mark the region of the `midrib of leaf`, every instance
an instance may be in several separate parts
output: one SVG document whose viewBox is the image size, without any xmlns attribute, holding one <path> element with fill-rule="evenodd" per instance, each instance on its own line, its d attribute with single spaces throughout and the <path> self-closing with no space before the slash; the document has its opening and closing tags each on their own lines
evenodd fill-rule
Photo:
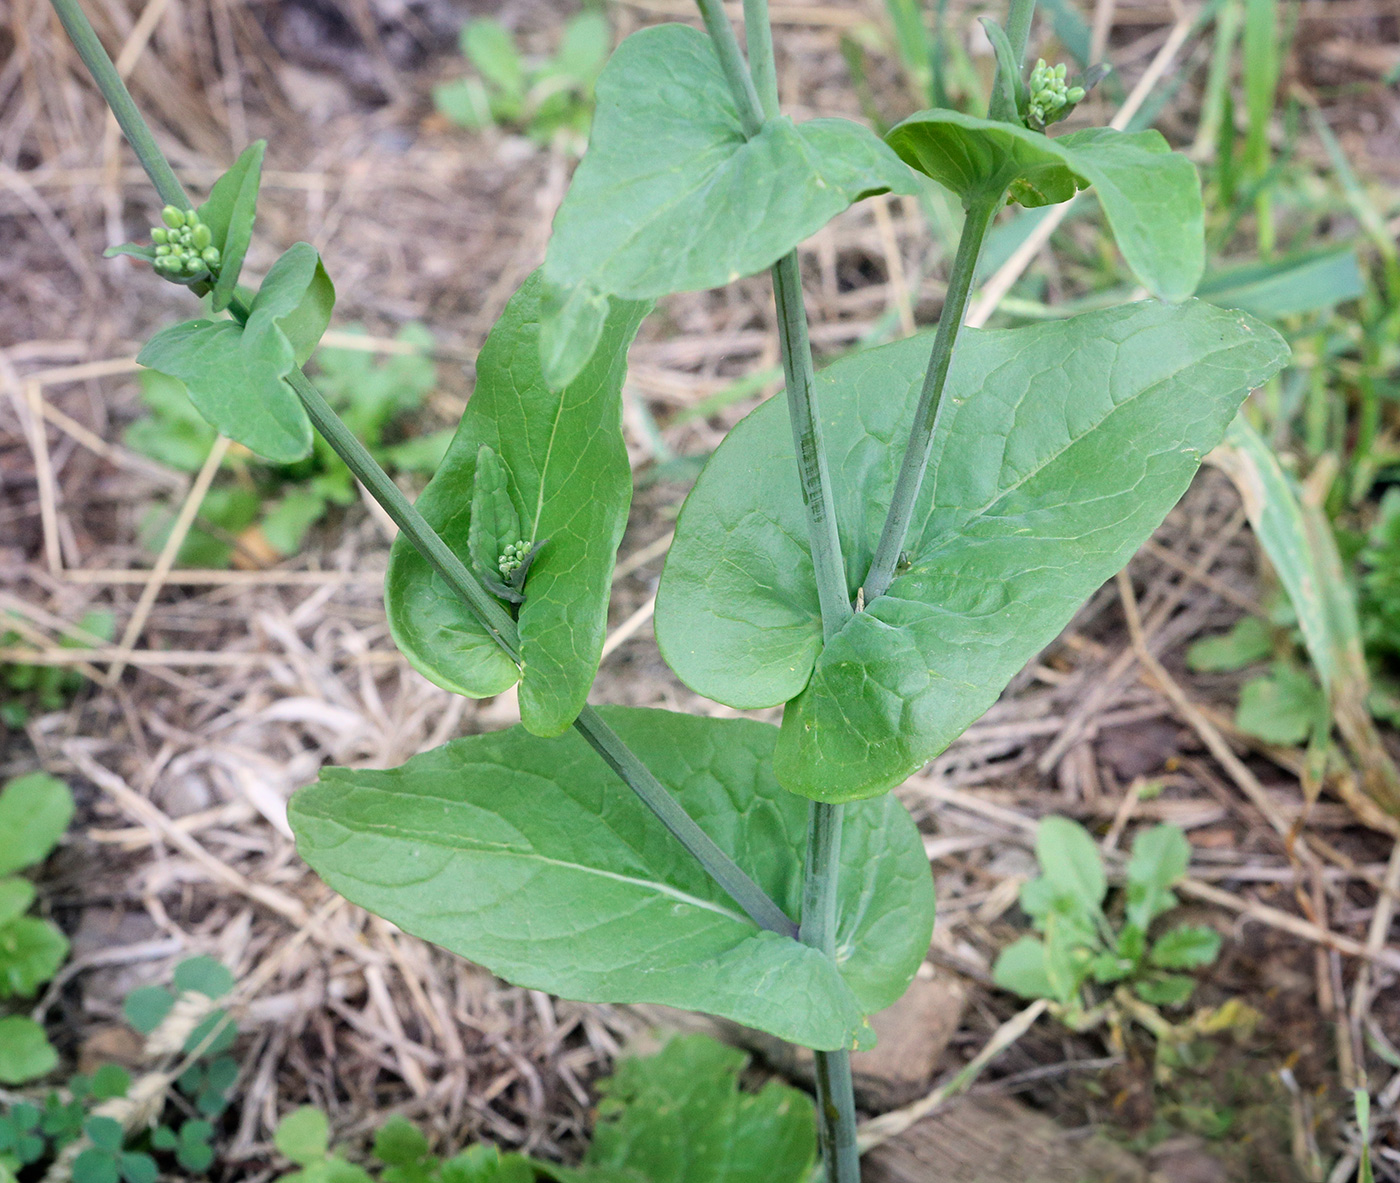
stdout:
<svg viewBox="0 0 1400 1183">
<path fill-rule="evenodd" d="M 730 919 L 749 929 L 759 931 L 750 919 L 715 902 L 696 897 L 659 880 L 641 878 L 539 854 L 533 848 L 525 850 L 503 844 L 474 841 L 455 843 L 436 841 L 429 835 L 416 834 L 411 837 L 402 828 L 387 824 L 362 823 L 352 827 L 327 815 L 322 815 L 323 819 L 357 834 L 372 834 L 392 841 L 406 843 L 420 842 L 424 845 L 451 852 L 509 858 L 548 865 L 643 888 Z M 438 872 L 424 878 L 433 878 Z"/>
<path fill-rule="evenodd" d="M 1001 503 L 1051 465 L 1056 463 L 1091 434 L 1103 428 L 1115 416 L 1133 405 L 1140 399 L 1157 392 L 1165 385 L 1177 379 L 1182 372 L 1206 362 L 1213 357 L 1230 352 L 1239 345 L 1225 345 L 1182 364 L 1179 368 L 1112 407 L 1108 412 L 1004 488 L 999 489 L 993 497 L 982 506 L 964 511 L 967 515 L 958 526 L 948 528 L 931 542 L 920 546 L 919 563 L 931 558 L 951 541 L 962 536 L 972 522 L 987 517 Z M 944 453 L 940 452 L 940 464 L 933 476 L 932 507 L 958 510 L 958 506 L 939 506 L 937 502 L 939 472 Z M 1114 361 L 1131 340 L 1131 336 L 1119 345 Z"/>
</svg>

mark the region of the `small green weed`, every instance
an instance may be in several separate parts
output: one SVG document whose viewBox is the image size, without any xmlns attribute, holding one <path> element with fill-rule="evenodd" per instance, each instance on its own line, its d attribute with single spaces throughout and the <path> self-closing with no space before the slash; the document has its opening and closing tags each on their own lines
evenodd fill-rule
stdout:
<svg viewBox="0 0 1400 1183">
<path fill-rule="evenodd" d="M 572 18 L 565 26 L 558 50 L 552 57 L 534 61 L 523 56 L 510 32 L 497 19 L 486 17 L 471 21 L 461 30 L 461 52 L 474 69 L 475 75 L 444 83 L 434 88 L 434 102 L 439 112 L 456 124 L 476 131 L 494 126 L 524 133 L 541 146 L 556 142 L 580 156 L 586 143 L 593 110 L 593 89 L 611 48 L 611 32 L 605 16 L 595 12 L 584 12 Z"/>
<path fill-rule="evenodd" d="M 0 791 L 0 833 L 6 836 L 0 848 L 0 1005 L 15 999 L 29 999 L 58 972 L 68 954 L 69 941 L 53 923 L 27 914 L 36 899 L 33 884 L 14 873 L 42 863 L 58 843 L 72 818 L 75 804 L 66 783 L 39 772 L 9 780 Z M 40 1077 L 56 1067 L 57 1055 L 39 1024 L 24 1014 L 4 1014 L 0 1019 L 0 1084 L 17 1084 Z"/>
<path fill-rule="evenodd" d="M 1041 936 L 1025 936 L 1002 951 L 993 970 L 996 983 L 1026 998 L 1044 998 L 1053 1002 L 1064 1023 L 1082 1030 L 1104 1021 L 1112 1007 L 1122 1011 L 1126 991 L 1147 1008 L 1181 1008 L 1191 999 L 1196 980 L 1184 972 L 1214 963 L 1220 948 L 1220 934 L 1207 927 L 1179 925 L 1148 939 L 1155 921 L 1178 903 L 1172 887 L 1184 874 L 1190 858 L 1190 847 L 1180 828 L 1161 824 L 1139 834 L 1133 845 L 1117 919 L 1104 909 L 1109 885 L 1096 844 L 1084 828 L 1071 820 L 1051 816 L 1040 823 L 1035 846 L 1042 875 L 1024 884 L 1019 902 Z M 1110 998 L 1100 997 L 1099 987 L 1117 987 Z M 1126 1009 L 1134 1018 L 1144 1014 L 1136 1005 Z"/>
<path fill-rule="evenodd" d="M 15 729 L 22 728 L 35 712 L 46 712 L 63 709 L 82 688 L 86 680 L 83 674 L 71 667 L 20 663 L 0 663 L 0 723 Z M 108 610 L 94 609 L 85 613 L 72 631 L 59 638 L 58 645 L 63 648 L 86 648 L 94 642 L 110 642 L 115 634 L 115 617 Z M 7 630 L 0 633 L 0 648 L 23 644 L 24 640 L 18 633 Z"/>
<path fill-rule="evenodd" d="M 17 1102 L 0 1111 L 0 1183 L 14 1183 L 16 1175 L 72 1178 L 72 1183 L 154 1183 L 166 1161 L 185 1174 L 202 1175 L 215 1161 L 215 1123 L 224 1112 L 239 1069 L 227 1052 L 237 1035 L 233 1024 L 218 1003 L 235 985 L 231 972 L 210 957 L 197 957 L 181 962 L 174 970 L 172 989 L 155 986 L 134 990 L 124 1002 L 124 1015 L 145 1038 L 145 1055 L 154 1069 L 135 1080 L 120 1065 L 103 1064 L 90 1074 L 74 1074 L 64 1086 Z M 21 1046 L 0 1029 L 0 1083 L 16 1083 L 46 1075 L 56 1067 L 57 1057 L 44 1039 L 45 1056 L 30 1063 L 25 1076 L 5 1077 L 3 1069 L 10 1046 Z M 0 829 L 5 826 L 4 798 L 0 796 Z M 44 1031 L 25 1017 L 40 1039 Z"/>
<path fill-rule="evenodd" d="M 392 1118 L 376 1135 L 369 1169 L 332 1150 L 327 1115 L 313 1107 L 302 1107 L 285 1116 L 275 1133 L 275 1147 L 299 1169 L 280 1177 L 280 1183 L 530 1183 L 634 1183 L 663 1179 L 673 1183 L 709 1183 L 721 1177 L 736 1183 L 802 1183 L 815 1159 L 815 1129 L 811 1101 L 799 1091 L 772 1081 L 755 1094 L 738 1088 L 738 1079 L 749 1057 L 702 1035 L 676 1037 L 657 1055 L 622 1060 L 613 1075 L 598 1082 L 601 1099 L 593 1139 L 578 1168 L 565 1168 L 516 1154 L 501 1154 L 494 1145 L 473 1145 L 446 1159 L 433 1154 L 424 1133 L 403 1117 Z"/>
</svg>

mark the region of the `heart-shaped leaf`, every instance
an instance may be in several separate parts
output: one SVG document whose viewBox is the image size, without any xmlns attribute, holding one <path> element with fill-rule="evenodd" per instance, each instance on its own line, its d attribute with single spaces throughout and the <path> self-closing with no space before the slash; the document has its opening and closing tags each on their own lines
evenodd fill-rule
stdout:
<svg viewBox="0 0 1400 1183">
<path fill-rule="evenodd" d="M 246 327 L 231 320 L 193 320 L 167 328 L 151 339 L 136 358 L 140 363 L 184 383 L 197 410 L 219 431 L 273 462 L 291 463 L 308 455 L 312 441 L 311 425 L 299 399 L 285 379 L 292 369 L 310 356 L 329 322 L 335 292 L 314 247 L 298 242 L 275 262 L 252 303 Z"/>
<path fill-rule="evenodd" d="M 220 251 L 219 274 L 211 295 L 213 311 L 218 312 L 227 308 L 235 293 L 240 271 L 252 236 L 263 160 L 266 142 L 260 139 L 248 147 L 214 185 L 207 200 L 197 210 L 201 221 L 210 228 L 213 243 Z"/>
<path fill-rule="evenodd" d="M 745 137 L 737 108 L 709 38 L 690 27 L 671 24 L 641 30 L 622 43 L 598 79 L 590 144 L 556 217 L 544 267 L 546 278 L 558 290 L 541 340 L 548 346 L 546 375 L 555 386 L 568 382 L 588 358 L 600 301 L 610 296 L 641 301 L 672 292 L 716 287 L 768 267 L 853 202 L 880 192 L 915 193 L 915 180 L 897 158 L 867 128 L 841 119 L 817 119 L 797 126 L 786 116 L 769 120 L 751 140 Z"/>
<path fill-rule="evenodd" d="M 814 1048 L 852 1047 L 870 1014 L 899 998 L 926 953 L 933 917 L 933 886 L 919 834 L 894 797 L 849 808 L 844 818 L 836 962 L 791 939 L 757 928 L 576 733 L 546 741 L 514 728 L 455 741 L 388 771 L 330 769 L 292 799 L 289 815 L 301 854 L 335 890 L 414 934 L 444 946 L 513 982 L 580 1000 L 659 1003 L 716 1014 Z M 703 828 L 792 916 L 799 908 L 808 808 L 774 781 L 769 762 L 778 730 L 766 724 L 614 707 L 599 711 Z"/>
<path fill-rule="evenodd" d="M 784 400 L 772 399 L 742 421 L 714 453 L 683 508 L 657 596 L 656 631 L 662 653 L 684 682 L 700 693 L 739 708 L 789 701 L 774 766 L 785 788 L 821 800 L 844 800 L 884 792 L 938 753 L 991 705 L 1010 678 L 1055 637 L 1086 597 L 1123 565 L 1183 493 L 1203 454 L 1216 443 L 1247 392 L 1282 367 L 1288 349 L 1275 332 L 1245 316 L 1193 301 L 1179 308 L 1146 302 L 1011 331 L 964 330 L 943 397 L 944 413 L 907 542 L 909 562 L 886 593 L 855 614 L 825 648 Z M 863 582 L 882 526 L 928 358 L 928 336 L 862 352 L 821 372 L 817 383 L 851 596 Z"/>
<path fill-rule="evenodd" d="M 511 299 L 478 357 L 476 386 L 445 459 L 417 502 L 419 510 L 463 561 L 471 564 L 471 513 L 482 444 L 500 460 L 490 479 L 507 478 L 522 540 L 547 541 L 530 568 L 518 616 L 524 672 L 501 651 L 467 607 L 458 600 L 405 538 L 394 543 L 386 583 L 386 604 L 395 641 L 415 667 L 441 687 L 476 698 L 498 694 L 520 680 L 521 717 L 528 729 L 542 736 L 565 731 L 582 708 L 601 655 L 612 572 L 631 498 L 631 473 L 622 436 L 620 391 L 631 342 L 649 304 L 615 300 L 592 361 L 562 392 L 551 392 L 540 371 L 539 313 L 542 282 L 536 272 Z"/>
<path fill-rule="evenodd" d="M 962 197 L 964 204 L 1008 194 L 1009 199 L 1029 207 L 1060 203 L 1092 184 L 1126 263 L 1146 288 L 1165 300 L 1182 301 L 1194 291 L 1204 269 L 1203 210 L 1199 178 L 1191 161 L 1172 150 L 1156 130 L 1128 133 L 1100 127 L 1052 138 L 1005 122 L 980 119 L 944 108 L 914 114 L 891 130 L 885 139 L 906 162 Z"/>
</svg>

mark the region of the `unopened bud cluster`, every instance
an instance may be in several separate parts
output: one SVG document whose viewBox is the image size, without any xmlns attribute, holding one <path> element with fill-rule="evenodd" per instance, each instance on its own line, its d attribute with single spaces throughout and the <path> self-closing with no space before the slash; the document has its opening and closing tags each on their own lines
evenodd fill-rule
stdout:
<svg viewBox="0 0 1400 1183">
<path fill-rule="evenodd" d="M 1070 87 L 1066 85 L 1067 68 L 1063 63 L 1051 68 L 1044 59 L 1039 59 L 1030 76 L 1027 86 L 1030 96 L 1027 114 L 1031 123 L 1042 127 L 1058 118 L 1066 108 L 1078 103 L 1085 97 L 1085 90 L 1078 86 Z"/>
<path fill-rule="evenodd" d="M 498 566 L 502 576 L 508 578 L 517 570 L 528 555 L 532 545 L 527 541 L 522 540 L 505 545 L 498 561 Z"/>
<path fill-rule="evenodd" d="M 168 204 L 162 211 L 163 226 L 154 227 L 151 232 L 156 254 L 153 265 L 156 269 L 172 278 L 190 278 L 206 272 L 216 272 L 221 262 L 220 250 L 212 244 L 212 234 L 209 227 L 201 222 L 195 209 L 183 210 Z"/>
</svg>

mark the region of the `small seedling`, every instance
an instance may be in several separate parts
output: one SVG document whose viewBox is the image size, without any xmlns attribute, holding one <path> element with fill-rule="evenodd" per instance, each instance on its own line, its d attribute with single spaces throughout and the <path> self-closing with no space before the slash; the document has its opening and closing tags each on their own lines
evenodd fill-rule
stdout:
<svg viewBox="0 0 1400 1183">
<path fill-rule="evenodd" d="M 1182 1008 L 1194 992 L 1195 980 L 1183 971 L 1212 964 L 1219 953 L 1220 936 L 1214 929 L 1180 924 L 1148 939 L 1154 921 L 1177 905 L 1172 886 L 1186 873 L 1191 847 L 1179 827 L 1162 824 L 1140 833 L 1133 844 L 1119 910 L 1112 917 L 1105 907 L 1109 885 L 1096 844 L 1083 827 L 1067 819 L 1049 816 L 1039 824 L 1035 848 L 1042 875 L 1024 884 L 1019 901 L 1042 937 L 1025 936 L 1002 951 L 993 970 L 996 983 L 1026 998 L 1051 999 L 1065 1023 L 1080 1030 L 1102 1022 L 1106 1012 L 1100 987 L 1124 986 L 1149 1007 Z"/>
<path fill-rule="evenodd" d="M 439 112 L 460 126 L 476 130 L 495 126 L 524 132 L 541 146 L 558 140 L 579 155 L 586 141 L 593 108 L 593 89 L 611 46 L 611 33 L 605 16 L 585 11 L 566 23 L 559 48 L 554 57 L 533 63 L 521 54 L 510 32 L 495 18 L 479 18 L 464 26 L 460 39 L 462 53 L 475 70 L 475 76 L 444 83 L 434 88 L 434 102 Z"/>
<path fill-rule="evenodd" d="M 35 711 L 53 711 L 64 708 L 85 684 L 85 676 L 75 668 L 59 665 L 38 665 L 23 663 L 0 663 L 0 723 L 13 728 L 22 728 Z M 94 609 L 84 613 L 74 630 L 59 637 L 58 646 L 66 649 L 85 648 L 95 643 L 110 642 L 115 634 L 115 616 L 108 610 Z M 12 631 L 0 632 L 0 648 L 23 643 L 24 638 Z"/>
<path fill-rule="evenodd" d="M 501 1154 L 494 1145 L 472 1145 L 446 1159 L 433 1154 L 426 1136 L 408 1120 L 395 1116 L 378 1131 L 371 1154 L 383 1166 L 372 1172 L 332 1150 L 328 1118 L 310 1105 L 293 1111 L 280 1122 L 273 1139 L 278 1150 L 301 1169 L 280 1177 L 279 1183 L 536 1183 L 640 1183 L 660 1179 L 673 1183 L 712 1183 L 720 1178 L 738 1183 L 805 1183 L 815 1162 L 816 1138 L 812 1109 L 803 1094 L 774 1080 L 755 1093 L 739 1088 L 739 1078 L 748 1063 L 747 1055 L 703 1035 L 675 1037 L 655 1055 L 622 1059 L 612 1075 L 597 1082 L 601 1097 L 593 1139 L 578 1167 L 564 1168 L 517 1154 Z"/>
<path fill-rule="evenodd" d="M 71 820 L 75 804 L 66 783 L 38 772 L 7 781 L 0 790 L 0 833 L 6 837 L 0 847 L 0 1001 L 29 998 L 58 971 L 67 956 L 70 942 L 52 922 L 27 915 L 37 895 L 31 882 L 13 873 L 42 863 L 58 843 Z M 43 1076 L 54 1068 L 58 1059 L 42 1028 L 26 1015 L 11 1014 L 0 1017 L 0 1084 L 16 1084 Z"/>
</svg>

